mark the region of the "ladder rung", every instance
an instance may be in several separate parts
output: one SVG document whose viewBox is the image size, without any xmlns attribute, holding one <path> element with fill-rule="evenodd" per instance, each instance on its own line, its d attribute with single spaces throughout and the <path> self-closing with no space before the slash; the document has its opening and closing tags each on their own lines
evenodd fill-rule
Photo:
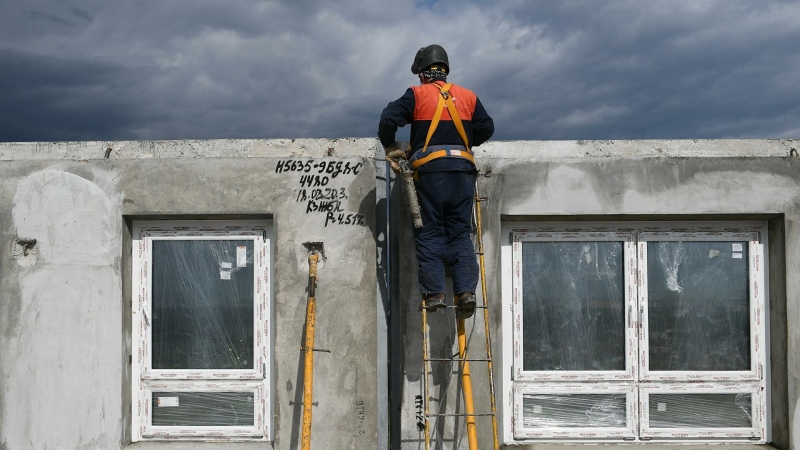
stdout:
<svg viewBox="0 0 800 450">
<path fill-rule="evenodd" d="M 475 359 L 469 358 L 465 359 L 453 358 L 427 358 L 429 359 L 424 359 L 424 361 L 444 361 L 459 362 L 463 361 L 472 362 L 472 361 L 479 362 L 489 362 L 492 360 L 488 359 Z"/>
<path fill-rule="evenodd" d="M 479 413 L 467 414 L 463 413 L 459 414 L 460 413 L 448 414 L 438 414 L 430 413 L 426 415 L 428 416 L 426 417 L 453 417 L 476 416 L 493 416 L 496 414 L 492 413 Z"/>
<path fill-rule="evenodd" d="M 484 255 L 484 252 L 475 252 L 475 254 L 480 255 Z"/>
</svg>

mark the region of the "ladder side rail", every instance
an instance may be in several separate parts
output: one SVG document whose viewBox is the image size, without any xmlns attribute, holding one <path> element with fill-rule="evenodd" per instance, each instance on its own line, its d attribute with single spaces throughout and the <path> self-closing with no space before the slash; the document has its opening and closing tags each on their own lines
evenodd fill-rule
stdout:
<svg viewBox="0 0 800 450">
<path fill-rule="evenodd" d="M 475 206 L 477 233 L 477 237 L 482 297 L 485 333 L 488 379 L 490 394 L 492 424 L 494 449 L 499 450 L 498 428 L 497 425 L 496 406 L 492 356 L 492 347 L 490 330 L 489 311 L 488 305 L 484 251 L 482 222 L 481 203 L 484 199 L 480 198 L 478 186 L 478 177 L 475 178 Z"/>
<path fill-rule="evenodd" d="M 430 444 L 429 411 L 429 388 L 428 384 L 429 372 L 428 343 L 427 320 L 427 308 L 425 297 L 422 295 L 421 304 L 422 306 L 421 311 L 422 315 L 423 353 L 424 378 L 423 385 L 424 421 L 424 430 L 425 450 L 430 450 Z"/>
</svg>

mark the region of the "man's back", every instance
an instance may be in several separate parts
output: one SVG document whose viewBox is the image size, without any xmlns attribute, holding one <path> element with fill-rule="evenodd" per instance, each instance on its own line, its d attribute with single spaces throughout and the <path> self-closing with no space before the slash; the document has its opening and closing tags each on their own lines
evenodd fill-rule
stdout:
<svg viewBox="0 0 800 450">
<path fill-rule="evenodd" d="M 419 50 L 412 65 L 412 73 L 418 76 L 421 84 L 408 89 L 402 97 L 388 104 L 381 115 L 378 135 L 387 153 L 387 160 L 395 171 L 400 172 L 400 159 L 407 158 L 415 170 L 415 186 L 424 227 L 414 229 L 417 254 L 419 286 L 420 292 L 425 298 L 425 308 L 431 311 L 445 307 L 446 289 L 444 265 L 450 266 L 457 318 L 471 317 L 476 305 L 474 293 L 478 280 L 478 268 L 470 236 L 476 165 L 470 149 L 487 141 L 493 133 L 494 125 L 477 96 L 466 88 L 446 82 L 450 70 L 447 54 L 441 46 L 432 45 Z M 396 128 L 411 124 L 411 147 L 408 153 L 401 151 L 395 141 Z"/>
</svg>

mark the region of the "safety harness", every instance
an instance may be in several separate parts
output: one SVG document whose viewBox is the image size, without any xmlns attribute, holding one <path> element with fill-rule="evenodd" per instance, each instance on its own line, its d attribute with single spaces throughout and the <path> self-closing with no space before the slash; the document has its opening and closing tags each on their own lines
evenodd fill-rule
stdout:
<svg viewBox="0 0 800 450">
<path fill-rule="evenodd" d="M 432 83 L 439 89 L 440 93 L 437 107 L 429 128 L 423 149 L 421 151 L 423 155 L 426 153 L 428 145 L 438 125 L 445 106 L 446 106 L 453 122 L 464 143 L 465 151 L 450 149 L 447 145 L 445 149 L 433 151 L 430 154 L 415 160 L 411 161 L 411 165 L 415 172 L 415 178 L 417 178 L 416 169 L 430 161 L 443 157 L 460 157 L 468 160 L 475 164 L 475 160 L 470 151 L 468 139 L 461 120 L 451 95 L 449 91 L 453 83 L 442 84 Z"/>
</svg>

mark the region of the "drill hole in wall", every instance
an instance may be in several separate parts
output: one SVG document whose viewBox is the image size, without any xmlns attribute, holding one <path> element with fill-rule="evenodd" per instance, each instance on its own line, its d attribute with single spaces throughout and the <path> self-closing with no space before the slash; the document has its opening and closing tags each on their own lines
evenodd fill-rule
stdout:
<svg viewBox="0 0 800 450">
<path fill-rule="evenodd" d="M 36 239 L 24 238 L 16 238 L 13 243 L 12 254 L 15 261 L 22 267 L 29 267 L 35 265 L 38 260 L 39 250 L 36 244 Z"/>
</svg>

